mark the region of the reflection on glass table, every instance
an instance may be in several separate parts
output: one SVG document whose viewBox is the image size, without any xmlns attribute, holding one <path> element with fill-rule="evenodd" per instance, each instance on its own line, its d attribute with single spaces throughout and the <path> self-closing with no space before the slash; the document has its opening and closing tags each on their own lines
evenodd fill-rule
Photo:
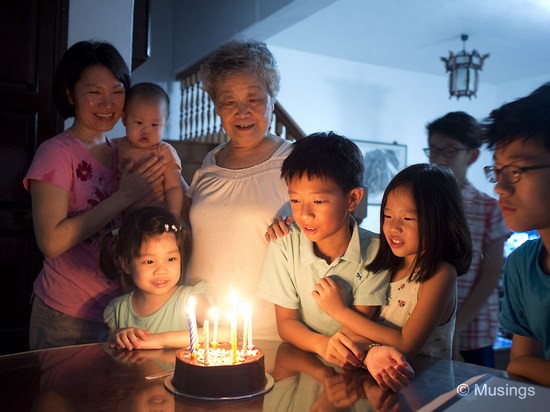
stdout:
<svg viewBox="0 0 550 412">
<path fill-rule="evenodd" d="M 400 399 L 399 394 L 389 391 L 382 391 L 373 379 L 362 369 L 344 370 L 331 366 L 315 355 L 302 351 L 287 343 L 281 343 L 277 351 L 273 374 L 275 381 L 274 389 L 264 397 L 264 411 L 334 411 L 343 409 L 355 411 L 380 410 L 408 410 L 405 399 Z"/>
<path fill-rule="evenodd" d="M 286 343 L 259 340 L 255 342 L 265 353 L 266 371 L 276 380 L 273 389 L 265 395 L 239 401 L 210 402 L 191 399 L 171 394 L 164 385 L 165 378 L 146 379 L 147 376 L 171 371 L 175 363 L 175 350 L 146 350 L 129 352 L 110 349 L 102 344 L 83 345 L 0 356 L 0 385 L 3 394 L 1 410 L 10 411 L 171 411 L 271 411 L 400 410 L 417 410 L 443 396 L 447 396 L 446 403 L 460 401 L 457 390 L 464 382 L 482 375 L 487 379 L 508 377 L 504 371 L 453 361 L 427 357 L 418 357 L 410 361 L 417 374 L 410 385 L 398 393 L 382 391 L 366 371 L 361 369 L 345 371 L 328 365 L 315 355 L 300 350 Z M 538 388 L 535 396 L 524 400 L 526 409 L 548 393 Z"/>
</svg>

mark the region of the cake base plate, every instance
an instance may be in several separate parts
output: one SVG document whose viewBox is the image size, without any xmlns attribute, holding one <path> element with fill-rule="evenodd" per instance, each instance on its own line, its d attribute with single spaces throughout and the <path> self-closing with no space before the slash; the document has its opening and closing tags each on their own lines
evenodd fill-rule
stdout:
<svg viewBox="0 0 550 412">
<path fill-rule="evenodd" d="M 212 401 L 225 401 L 240 400 L 255 397 L 266 393 L 270 391 L 274 385 L 274 378 L 267 373 L 265 373 L 266 379 L 266 383 L 263 389 L 254 392 L 242 395 L 237 396 L 225 397 L 202 397 L 189 394 L 183 393 L 179 391 L 174 387 L 172 383 L 173 373 L 166 377 L 164 384 L 167 389 L 174 394 L 190 398 L 199 400 Z"/>
</svg>

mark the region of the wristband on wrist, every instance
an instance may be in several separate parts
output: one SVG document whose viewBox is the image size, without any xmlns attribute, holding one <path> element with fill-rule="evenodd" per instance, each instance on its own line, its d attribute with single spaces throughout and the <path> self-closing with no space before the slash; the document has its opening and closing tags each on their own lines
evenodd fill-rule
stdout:
<svg viewBox="0 0 550 412">
<path fill-rule="evenodd" d="M 372 342 L 374 343 L 369 344 L 364 351 L 363 355 L 362 364 L 363 367 L 366 368 L 365 361 L 369 351 L 373 348 L 376 347 L 383 346 L 379 343 L 378 343 Z"/>
</svg>

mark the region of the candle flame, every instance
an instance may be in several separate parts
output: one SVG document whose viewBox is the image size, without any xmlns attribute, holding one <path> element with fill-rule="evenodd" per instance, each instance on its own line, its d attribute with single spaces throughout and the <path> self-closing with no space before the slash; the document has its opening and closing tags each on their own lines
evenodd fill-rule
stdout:
<svg viewBox="0 0 550 412">
<path fill-rule="evenodd" d="M 252 311 L 252 305 L 249 303 L 245 302 L 241 302 L 241 303 L 239 308 L 241 313 L 246 316 L 246 315 L 250 315 Z"/>
<path fill-rule="evenodd" d="M 230 302 L 234 305 L 236 305 L 239 299 L 239 297 L 238 292 L 234 289 L 232 285 L 230 285 Z"/>
<path fill-rule="evenodd" d="M 236 320 L 236 315 L 234 311 L 228 311 L 224 313 L 224 316 L 228 321 L 232 322 L 230 321 Z"/>
<path fill-rule="evenodd" d="M 219 309 L 217 307 L 213 307 L 209 309 L 209 314 L 212 319 L 217 320 L 219 317 Z"/>
</svg>

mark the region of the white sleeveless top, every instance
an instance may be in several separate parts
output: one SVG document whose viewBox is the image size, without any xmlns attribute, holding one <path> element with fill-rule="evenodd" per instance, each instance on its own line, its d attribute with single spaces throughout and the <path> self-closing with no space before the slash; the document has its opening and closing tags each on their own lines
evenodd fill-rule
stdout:
<svg viewBox="0 0 550 412">
<path fill-rule="evenodd" d="M 277 216 L 290 215 L 288 189 L 285 182 L 280 176 L 282 163 L 292 149 L 292 143 L 285 140 L 269 159 L 257 165 L 242 169 L 227 169 L 217 165 L 215 155 L 225 145 L 220 145 L 207 154 L 200 169 L 195 173 L 189 192 L 192 202 L 190 213 L 193 242 L 193 247 L 187 275 L 187 283 L 192 285 L 201 280 L 206 280 L 211 288 L 213 296 L 222 312 L 229 307 L 229 288 L 234 288 L 238 293 L 241 300 L 247 301 L 253 305 L 254 338 L 279 339 L 277 329 L 273 304 L 257 297 L 255 293 L 267 245 L 264 235 L 267 228 Z"/>
<path fill-rule="evenodd" d="M 418 293 L 421 283 L 417 282 L 410 282 L 410 276 L 409 278 L 390 283 L 388 290 L 388 305 L 383 307 L 380 315 L 379 322 L 389 327 L 400 330 L 409 318 L 417 303 Z M 420 354 L 442 358 L 451 359 L 452 355 L 452 341 L 454 333 L 456 314 L 456 307 L 452 316 L 445 324 L 436 327 L 427 341 L 418 353 Z M 439 310 L 439 308 L 434 308 L 434 310 Z"/>
</svg>

